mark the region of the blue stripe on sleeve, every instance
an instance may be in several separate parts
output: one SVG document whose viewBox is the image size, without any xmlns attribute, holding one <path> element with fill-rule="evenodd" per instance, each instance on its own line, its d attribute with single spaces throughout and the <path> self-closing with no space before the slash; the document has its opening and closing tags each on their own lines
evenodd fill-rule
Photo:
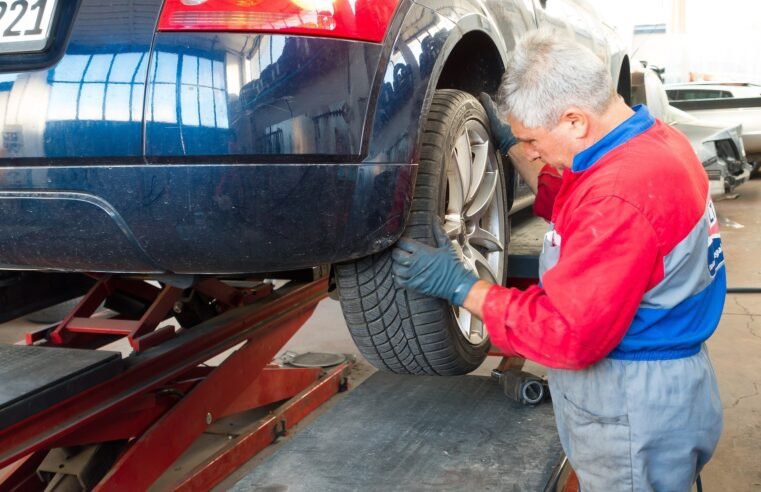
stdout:
<svg viewBox="0 0 761 492">
<path fill-rule="evenodd" d="M 607 356 L 612 359 L 635 360 L 658 360 L 679 358 L 689 356 L 698 352 L 702 343 L 715 331 L 722 313 L 726 294 L 726 270 L 723 266 L 718 268 L 712 282 L 702 291 L 686 299 L 673 308 L 667 309 L 639 308 L 625 337 L 616 349 Z"/>
</svg>

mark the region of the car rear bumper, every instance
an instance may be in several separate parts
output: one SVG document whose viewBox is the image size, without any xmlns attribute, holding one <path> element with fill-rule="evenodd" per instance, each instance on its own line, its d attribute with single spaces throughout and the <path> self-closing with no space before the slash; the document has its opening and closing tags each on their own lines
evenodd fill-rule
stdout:
<svg viewBox="0 0 761 492">
<path fill-rule="evenodd" d="M 412 196 L 416 164 L 277 164 L 228 164 L 23 167 L 5 168 L 0 173 L 0 268 L 133 273 L 183 273 L 230 274 L 281 271 L 358 258 L 387 248 L 400 236 Z"/>
</svg>

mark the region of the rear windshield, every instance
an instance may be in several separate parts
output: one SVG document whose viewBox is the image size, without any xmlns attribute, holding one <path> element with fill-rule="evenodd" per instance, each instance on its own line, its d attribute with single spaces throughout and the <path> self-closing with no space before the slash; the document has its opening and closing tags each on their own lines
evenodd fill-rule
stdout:
<svg viewBox="0 0 761 492">
<path fill-rule="evenodd" d="M 706 89 L 672 89 L 666 91 L 668 96 L 669 100 L 692 100 L 709 99 L 730 98 L 734 96 L 731 92 L 722 90 Z"/>
</svg>

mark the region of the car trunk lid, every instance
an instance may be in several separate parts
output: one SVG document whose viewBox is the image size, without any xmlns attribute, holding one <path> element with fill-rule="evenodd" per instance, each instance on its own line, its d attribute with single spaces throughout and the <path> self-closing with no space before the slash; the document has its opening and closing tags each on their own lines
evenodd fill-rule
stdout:
<svg viewBox="0 0 761 492">
<path fill-rule="evenodd" d="M 17 158 L 30 158 L 42 164 L 100 164 L 121 159 L 140 159 L 142 155 L 143 104 L 150 51 L 162 0 L 117 0 L 106 2 L 95 0 L 41 0 L 9 3 L 7 15 L 19 16 L 24 6 L 29 13 L 34 8 L 52 9 L 49 26 L 45 26 L 44 15 L 40 14 L 40 31 L 48 33 L 47 47 L 41 50 L 39 42 L 25 46 L 26 52 L 19 52 L 19 44 L 7 36 L 9 25 L 0 17 L 0 80 L 0 124 L 3 138 L 1 156 L 4 167 L 31 161 Z M 27 19 L 22 16 L 14 29 L 23 34 L 29 31 L 35 32 L 37 17 Z"/>
</svg>

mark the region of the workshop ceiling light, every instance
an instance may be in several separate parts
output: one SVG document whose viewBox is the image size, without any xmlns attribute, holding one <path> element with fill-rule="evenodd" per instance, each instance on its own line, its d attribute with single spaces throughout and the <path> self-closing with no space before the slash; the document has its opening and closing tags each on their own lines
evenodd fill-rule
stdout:
<svg viewBox="0 0 761 492">
<path fill-rule="evenodd" d="M 158 24 L 158 31 L 211 31 L 234 32 L 257 32 L 310 35 L 377 42 L 381 42 L 399 0 L 166 0 Z"/>
</svg>

